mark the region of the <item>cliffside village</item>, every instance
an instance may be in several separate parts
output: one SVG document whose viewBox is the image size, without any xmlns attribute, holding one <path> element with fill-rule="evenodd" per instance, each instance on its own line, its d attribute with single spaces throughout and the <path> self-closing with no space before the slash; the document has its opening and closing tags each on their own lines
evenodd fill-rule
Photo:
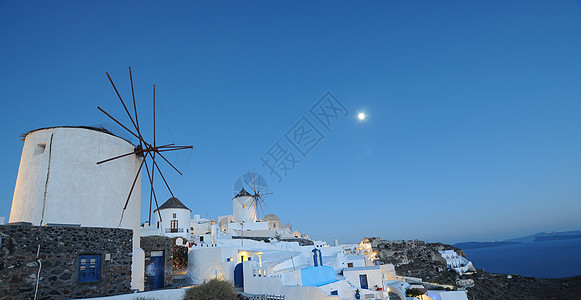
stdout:
<svg viewBox="0 0 581 300">
<path fill-rule="evenodd" d="M 137 155 L 129 155 L 108 163 L 98 164 L 102 160 L 136 151 L 133 144 L 100 128 L 84 127 L 52 127 L 32 131 L 26 134 L 8 225 L 0 225 L 0 299 L 61 299 L 68 298 L 135 299 L 136 295 L 158 299 L 176 299 L 188 287 L 215 278 L 232 282 L 242 294 L 251 297 L 270 295 L 271 299 L 411 299 L 468 299 L 466 290 L 473 282 L 460 280 L 454 285 L 443 286 L 403 274 L 396 274 L 394 264 L 382 263 L 368 238 L 357 244 L 330 244 L 316 240 L 285 225 L 272 213 L 258 218 L 256 197 L 243 188 L 232 199 L 232 213 L 212 219 L 199 217 L 204 212 L 194 212 L 176 197 L 171 197 L 154 211 L 152 222 L 141 223 L 141 178 L 134 175 L 141 172 L 142 158 Z M 475 272 L 473 264 L 452 249 L 443 249 L 435 260 L 445 261 L 448 268 L 459 274 Z M 174 250 L 182 248 L 188 251 L 184 269 L 174 270 Z M 134 192 L 126 199 L 129 186 Z"/>
</svg>

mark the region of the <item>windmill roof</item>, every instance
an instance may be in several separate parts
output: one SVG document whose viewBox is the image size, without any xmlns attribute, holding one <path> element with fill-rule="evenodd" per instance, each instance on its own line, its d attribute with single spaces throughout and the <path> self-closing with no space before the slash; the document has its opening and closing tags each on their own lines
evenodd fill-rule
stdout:
<svg viewBox="0 0 581 300">
<path fill-rule="evenodd" d="M 264 221 L 280 221 L 280 219 L 274 214 L 269 214 L 264 217 Z"/>
<path fill-rule="evenodd" d="M 243 187 L 242 189 L 234 198 L 242 197 L 251 196 L 253 196 L 247 192 Z"/>
<path fill-rule="evenodd" d="M 96 131 L 108 134 L 124 140 L 132 144 L 134 143 L 128 139 L 120 136 L 113 133 L 107 129 L 103 127 L 89 126 L 51 126 L 49 127 L 37 128 L 21 134 L 20 136 L 23 141 L 28 134 L 38 131 L 43 130 L 52 129 L 63 128 L 84 129 Z"/>
<path fill-rule="evenodd" d="M 187 207 L 178 199 L 174 197 L 171 197 L 157 209 L 154 211 L 165 209 L 172 209 L 170 208 L 186 209 L 190 211 L 192 211 Z"/>
</svg>

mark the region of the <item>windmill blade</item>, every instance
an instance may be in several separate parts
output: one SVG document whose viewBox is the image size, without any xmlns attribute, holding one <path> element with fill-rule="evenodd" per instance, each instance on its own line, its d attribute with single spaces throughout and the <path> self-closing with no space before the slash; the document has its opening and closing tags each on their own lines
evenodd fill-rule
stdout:
<svg viewBox="0 0 581 300">
<path fill-rule="evenodd" d="M 152 202 L 154 187 L 152 181 L 150 181 L 150 193 L 148 217 L 148 223 L 151 227 L 151 218 Z"/>
<path fill-rule="evenodd" d="M 138 128 L 124 102 L 110 76 L 109 73 L 106 73 L 106 74 L 114 89 L 117 95 L 125 110 L 133 125 L 136 130 L 138 130 Z"/>
<path fill-rule="evenodd" d="M 193 148 L 193 146 L 189 145 L 178 145 L 171 144 L 167 145 L 154 147 L 157 149 L 163 149 L 164 151 L 173 150 L 180 150 L 184 149 Z"/>
<path fill-rule="evenodd" d="M 158 211 L 160 222 L 163 220 L 159 211 L 159 207 L 154 187 L 154 178 L 155 170 L 152 165 L 151 169 L 152 169 L 151 173 L 150 175 L 149 167 L 146 160 L 145 164 L 150 184 L 150 202 L 149 215 L 149 219 L 148 219 L 150 226 L 151 224 L 151 216 L 152 200 L 152 196 L 155 201 L 156 207 L 156 211 Z M 152 156 L 152 160 L 155 165 L 155 153 L 148 153 L 151 158 Z"/>
<path fill-rule="evenodd" d="M 259 201 L 263 202 L 261 203 L 264 204 L 269 210 L 268 204 L 267 206 L 266 201 L 261 197 L 263 196 L 259 196 Z"/>
<path fill-rule="evenodd" d="M 260 210 L 262 211 L 263 219 L 266 215 L 266 213 L 265 215 L 264 210 L 262 206 L 260 204 L 259 207 L 260 205 Z"/>
<path fill-rule="evenodd" d="M 151 186 L 153 194 L 153 198 L 155 199 L 155 205 L 157 212 L 159 216 L 159 220 L 161 223 L 161 213 L 159 210 L 159 206 L 157 203 L 157 198 L 155 195 L 155 190 L 153 190 L 153 175 L 155 174 L 155 170 L 153 167 L 158 165 L 155 162 L 155 152 L 150 155 L 152 160 L 153 164 L 151 167 L 151 171 L 153 174 L 151 177 Z M 153 86 L 153 145 L 154 149 L 157 146 L 155 130 L 155 83 Z M 171 195 L 171 190 L 170 193 Z"/>
<path fill-rule="evenodd" d="M 264 211 L 261 205 L 260 206 L 260 201 L 258 197 L 255 197 L 253 201 L 254 206 L 255 204 L 255 208 L 256 214 L 258 219 L 261 220 L 260 215 L 260 211 L 262 211 L 263 218 L 265 216 Z"/>
<path fill-rule="evenodd" d="M 246 185 L 246 186 L 250 188 L 252 192 L 256 195 L 256 190 L 255 190 L 253 185 L 247 181 L 243 176 L 242 179 Z M 249 172 L 248 173 L 249 175 Z"/>
<path fill-rule="evenodd" d="M 163 159 L 177 172 L 181 175 L 183 175 L 175 166 L 160 153 L 160 151 L 156 151 L 157 154 L 159 154 L 159 156 Z M 157 164 L 156 165 L 157 167 Z"/>
<path fill-rule="evenodd" d="M 134 152 L 131 152 L 114 157 L 104 160 L 98 162 L 95 164 L 100 164 L 114 160 L 128 156 L 133 154 L 137 154 L 136 151 L 132 151 Z"/>
<path fill-rule="evenodd" d="M 132 74 L 131 67 L 129 67 L 129 71 L 131 86 L 132 96 L 134 109 L 135 117 L 135 122 L 134 124 L 137 131 L 137 133 L 139 137 L 140 143 L 145 144 L 146 144 L 146 148 L 149 148 L 149 146 L 145 141 L 142 134 L 141 133 L 139 125 L 137 108 L 136 107 L 136 102 L 135 98 L 134 87 L 132 78 Z M 130 118 L 132 117 L 129 114 Z"/>
<path fill-rule="evenodd" d="M 139 127 L 138 116 L 136 105 L 135 95 L 134 90 L 134 86 L 133 82 L 132 77 L 131 67 L 129 67 L 129 71 L 131 87 L 132 96 L 134 109 L 135 117 L 135 126 L 138 133 L 141 136 Z"/>
<path fill-rule="evenodd" d="M 168 189 L 168 190 L 172 196 L 172 197 L 176 198 L 175 197 L 165 178 L 158 165 L 156 162 L 153 162 L 154 166 L 157 168 L 158 172 L 162 178 L 162 180 L 163 180 L 165 184 Z"/>
<path fill-rule="evenodd" d="M 253 170 L 254 185 L 258 195 L 263 195 L 263 192 L 267 190 L 267 186 L 262 177 L 260 174 L 255 174 L 257 173 Z"/>
<path fill-rule="evenodd" d="M 264 211 L 264 207 L 262 206 L 267 206 L 268 209 L 268 207 L 265 202 L 262 198 L 258 197 L 257 200 L 258 207 L 262 213 L 263 217 L 267 216 L 266 215 Z M 258 212 L 258 209 L 257 210 Z"/>
<path fill-rule="evenodd" d="M 154 148 L 157 149 L 163 148 L 167 148 L 171 147 L 175 145 L 174 143 L 170 143 L 172 144 L 168 144 L 160 146 L 155 146 L 154 144 Z"/>
<path fill-rule="evenodd" d="M 189 148 L 178 148 L 176 149 L 164 149 L 156 151 L 156 152 L 160 153 L 161 152 L 166 152 L 180 150 L 184 150 Z"/>
<path fill-rule="evenodd" d="M 246 187 L 250 187 L 250 184 L 249 183 L 244 176 L 241 176 L 240 179 L 242 179 L 243 183 L 243 187 L 245 185 Z"/>
<path fill-rule="evenodd" d="M 164 152 L 188 149 L 193 149 L 193 146 L 176 146 L 174 143 L 157 146 L 156 130 L 156 86 L 153 84 L 153 145 L 146 142 L 141 131 L 137 109 L 134 85 L 131 66 L 129 69 L 129 75 L 131 87 L 131 93 L 133 105 L 133 116 L 122 98 L 109 73 L 106 74 L 122 105 L 134 128 L 130 129 L 115 118 L 100 107 L 97 108 L 103 113 L 128 132 L 139 140 L 139 144 L 133 152 L 123 154 L 97 162 L 100 164 L 124 157 L 134 154 L 142 156 L 143 158 L 133 182 L 121 215 L 120 226 L 123 219 L 124 213 L 128 206 L 131 196 L 144 165 L 146 169 L 148 178 L 150 185 L 150 197 L 149 222 L 151 225 L 151 213 L 153 202 L 155 202 L 160 220 L 162 219 L 155 190 L 154 179 L 157 170 L 172 197 L 175 197 L 171 189 L 156 160 L 157 156 L 161 157 L 168 164 L 178 173 L 183 174 L 160 152 Z M 147 163 L 149 158 L 151 162 Z"/>
<path fill-rule="evenodd" d="M 153 189 L 154 187 L 153 182 L 153 178 L 151 174 L 150 173 L 148 164 L 145 161 L 146 170 L 148 177 L 148 178 L 150 185 L 150 194 L 149 205 L 148 218 L 148 222 L 150 225 L 151 227 L 151 211 L 152 207 Z M 146 160 L 145 158 L 144 160 Z"/>
<path fill-rule="evenodd" d="M 272 195 L 274 193 L 270 192 L 265 193 L 259 194 L 262 196 L 266 196 L 264 197 Z"/>
<path fill-rule="evenodd" d="M 250 177 L 252 186 L 254 191 L 258 190 L 256 188 L 256 175 L 254 170 L 253 170 L 251 175 L 250 176 L 250 172 L 248 172 Z"/>
<path fill-rule="evenodd" d="M 253 199 L 251 203 L 251 206 L 254 206 L 255 210 L 254 208 L 255 212 L 256 216 L 255 216 L 258 220 L 259 218 L 259 213 L 257 200 L 254 196 Z"/>
<path fill-rule="evenodd" d="M 140 165 L 136 175 L 133 181 L 130 191 L 123 209 L 124 211 L 127 207 L 134 188 L 138 179 L 142 168 L 145 162 L 145 159 L 142 159 L 142 161 Z"/>
<path fill-rule="evenodd" d="M 102 108 L 98 107 L 97 107 L 98 109 L 114 121 L 119 125 L 130 133 L 141 141 L 142 139 L 142 138 L 129 129 L 113 117 L 104 110 Z"/>
<path fill-rule="evenodd" d="M 152 189 L 154 201 L 156 205 L 156 210 L 158 213 L 159 219 L 161 223 L 163 220 L 161 216 L 157 199 L 155 192 L 155 189 Z"/>
<path fill-rule="evenodd" d="M 191 149 L 193 149 L 193 146 L 176 146 L 168 149 L 157 150 L 156 152 L 164 152 L 180 150 Z M 161 148 L 159 147 L 157 147 L 157 149 Z"/>
<path fill-rule="evenodd" d="M 156 107 L 155 98 L 156 94 L 155 89 L 155 83 L 153 86 L 153 144 L 155 148 L 156 146 Z"/>
<path fill-rule="evenodd" d="M 156 195 L 155 190 L 153 187 L 153 182 L 155 171 L 155 170 L 153 167 L 154 166 L 156 165 L 155 160 L 155 153 L 149 155 L 152 157 L 153 166 L 152 164 L 152 179 L 151 184 L 152 182 L 152 189 L 154 201 L 156 205 L 156 211 L 158 211 L 158 215 L 160 219 L 160 223 L 162 220 L 161 214 L 159 210 L 159 206 Z M 171 191 L 170 189 L 170 193 L 171 195 Z M 173 194 L 172 195 L 173 197 Z"/>
<path fill-rule="evenodd" d="M 120 223 L 119 221 L 119 226 L 121 226 L 123 220 L 124 214 L 125 211 L 127 207 L 137 180 L 138 179 L 142 168 L 145 161 L 145 159 L 143 159 L 140 165 L 136 175 L 134 179 L 130 190 L 125 204 L 121 214 Z"/>
</svg>

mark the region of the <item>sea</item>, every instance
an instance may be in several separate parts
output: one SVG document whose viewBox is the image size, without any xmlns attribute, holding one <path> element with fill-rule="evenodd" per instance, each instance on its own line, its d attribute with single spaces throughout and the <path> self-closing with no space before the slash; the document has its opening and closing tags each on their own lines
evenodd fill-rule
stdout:
<svg viewBox="0 0 581 300">
<path fill-rule="evenodd" d="M 466 256 L 473 264 L 478 269 L 484 268 L 486 272 L 504 274 L 516 274 L 527 277 L 550 278 L 560 278 L 581 275 L 581 238 L 576 238 L 572 239 L 543 241 L 533 241 L 486 248 L 464 249 Z"/>
</svg>

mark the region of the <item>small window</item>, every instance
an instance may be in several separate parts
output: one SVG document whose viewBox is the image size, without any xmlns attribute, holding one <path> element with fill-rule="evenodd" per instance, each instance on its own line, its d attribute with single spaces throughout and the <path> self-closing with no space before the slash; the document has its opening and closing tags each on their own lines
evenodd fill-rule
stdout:
<svg viewBox="0 0 581 300">
<path fill-rule="evenodd" d="M 157 223 L 157 229 L 159 229 L 159 220 Z"/>
<path fill-rule="evenodd" d="M 36 145 L 34 152 L 35 155 L 38 155 L 44 153 L 44 152 L 46 148 L 46 143 L 40 143 Z"/>
<path fill-rule="evenodd" d="M 330 295 L 338 295 L 338 290 L 334 290 L 330 292 Z"/>
<path fill-rule="evenodd" d="M 350 262 L 347 264 L 348 268 L 352 268 L 353 267 L 353 263 L 351 262 Z"/>
<path fill-rule="evenodd" d="M 204 237 L 202 236 L 200 236 L 200 242 L 203 242 L 204 241 Z"/>
<path fill-rule="evenodd" d="M 174 219 L 177 218 L 177 214 L 175 213 L 173 213 L 173 217 Z"/>
<path fill-rule="evenodd" d="M 78 282 L 94 282 L 99 280 L 100 274 L 100 263 L 101 255 L 80 255 L 79 257 L 78 280 Z"/>
</svg>

